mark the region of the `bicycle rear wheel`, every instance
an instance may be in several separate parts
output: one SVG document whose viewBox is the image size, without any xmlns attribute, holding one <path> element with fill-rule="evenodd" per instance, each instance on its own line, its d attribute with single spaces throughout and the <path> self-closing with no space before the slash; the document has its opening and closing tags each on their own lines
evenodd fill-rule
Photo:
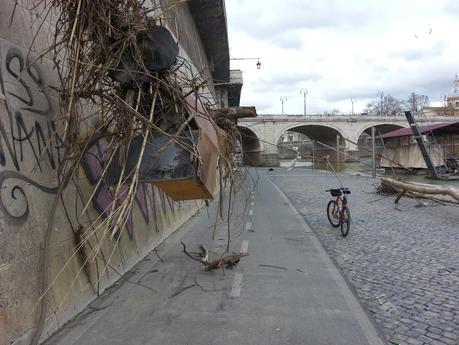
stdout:
<svg viewBox="0 0 459 345">
<path fill-rule="evenodd" d="M 341 233 L 343 237 L 346 237 L 348 235 L 350 228 L 350 223 L 351 219 L 350 212 L 348 208 L 349 207 L 345 207 L 343 214 L 343 219 L 341 219 L 340 223 Z"/>
<path fill-rule="evenodd" d="M 340 226 L 339 213 L 339 207 L 336 201 L 331 199 L 327 205 L 327 216 L 330 223 L 333 227 L 336 227 Z"/>
</svg>

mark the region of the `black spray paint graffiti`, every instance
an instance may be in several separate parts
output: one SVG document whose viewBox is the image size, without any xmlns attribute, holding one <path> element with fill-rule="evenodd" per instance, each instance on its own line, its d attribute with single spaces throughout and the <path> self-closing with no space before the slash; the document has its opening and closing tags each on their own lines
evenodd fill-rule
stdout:
<svg viewBox="0 0 459 345">
<path fill-rule="evenodd" d="M 63 156 L 63 142 L 56 132 L 56 128 L 53 118 L 53 112 L 48 89 L 38 66 L 28 64 L 20 50 L 12 48 L 7 52 L 5 60 L 0 62 L 0 167 L 14 166 L 14 170 L 1 170 L 0 175 L 0 209 L 10 222 L 20 224 L 27 220 L 29 213 L 29 205 L 23 185 L 27 184 L 47 193 L 57 193 L 58 187 L 47 187 L 24 175 L 22 163 L 26 160 L 32 159 L 38 170 L 44 172 L 44 165 L 48 164 L 47 170 L 56 171 Z M 137 188 L 136 203 L 147 225 L 152 218 L 157 231 L 157 220 L 159 215 L 175 211 L 175 203 L 160 191 L 148 184 L 142 184 Z M 102 139 L 90 149 L 83 160 L 82 165 L 89 181 L 92 185 L 96 185 L 102 172 L 101 163 L 104 159 L 104 155 L 106 143 Z M 115 197 L 113 189 L 104 184 L 100 184 L 92 201 L 94 209 L 106 219 L 113 202 L 122 196 Z M 8 209 L 9 203 L 17 202 L 22 198 L 21 211 L 17 214 Z M 129 237 L 133 239 L 133 222 L 131 213 L 127 220 L 126 227 Z M 9 198 L 5 200 L 4 190 L 9 191 Z M 6 187 L 7 180 L 14 181 L 11 186 Z M 26 148 L 32 156 L 26 157 Z M 3 100 L 4 107 L 1 106 Z"/>
<path fill-rule="evenodd" d="M 48 95 L 49 91 L 44 82 L 42 74 L 36 64 L 28 64 L 20 50 L 12 48 L 8 50 L 5 60 L 0 62 L 0 100 L 4 103 L 3 108 L 0 101 L 0 165 L 4 167 L 14 167 L 14 170 L 1 170 L 0 175 L 0 191 L 6 189 L 10 190 L 10 199 L 4 201 L 5 195 L 0 194 L 0 208 L 8 219 L 15 223 L 23 223 L 27 218 L 29 211 L 29 205 L 23 186 L 27 184 L 47 193 L 56 193 L 58 188 L 48 187 L 26 176 L 22 172 L 24 160 L 28 160 L 27 167 L 31 166 L 30 158 L 40 172 L 44 172 L 44 164 L 49 164 L 49 168 L 56 171 L 62 158 L 63 142 L 56 133 L 56 126 L 52 118 L 53 113 L 50 99 Z M 19 194 L 23 200 L 20 214 L 9 212 L 8 202 L 17 203 Z M 6 180 L 12 180 L 14 185 L 6 187 Z M 25 153 L 26 149 L 32 153 L 32 157 L 26 157 Z"/>
</svg>

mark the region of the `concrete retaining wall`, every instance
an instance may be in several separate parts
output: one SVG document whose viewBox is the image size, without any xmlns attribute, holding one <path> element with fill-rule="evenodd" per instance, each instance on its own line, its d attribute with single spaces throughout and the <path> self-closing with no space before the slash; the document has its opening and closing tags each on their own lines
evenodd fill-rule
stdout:
<svg viewBox="0 0 459 345">
<path fill-rule="evenodd" d="M 39 299 L 39 289 L 42 269 L 44 237 L 49 218 L 50 206 L 56 195 L 58 165 L 63 156 L 62 143 L 51 135 L 54 127 L 59 125 L 59 106 L 57 94 L 51 87 L 57 85 L 58 79 L 51 60 L 44 58 L 37 59 L 39 53 L 45 50 L 51 42 L 53 31 L 52 19 L 43 23 L 41 8 L 32 9 L 32 1 L 19 1 L 10 26 L 15 1 L 2 1 L 0 5 L 0 345 L 28 343 L 36 316 L 35 308 Z M 86 213 L 82 213 L 84 202 L 91 194 L 94 187 L 94 179 L 101 171 L 97 164 L 92 161 L 80 171 L 78 189 L 72 184 L 64 191 L 63 203 L 59 204 L 51 236 L 50 259 L 50 281 L 52 285 L 48 294 L 48 310 L 43 338 L 47 337 L 80 311 L 101 292 L 115 281 L 174 231 L 195 212 L 202 203 L 194 202 L 173 202 L 157 189 L 147 184 L 141 186 L 136 197 L 135 207 L 119 240 L 103 234 L 102 230 L 89 227 L 93 220 L 101 216 L 101 211 L 111 203 L 108 187 L 102 185 Z M 87 270 L 82 270 L 83 255 L 75 253 L 75 244 L 82 232 L 91 238 L 85 248 L 87 256 L 102 242 L 100 249 Z M 196 41 L 198 36 L 187 12 L 186 20 L 180 24 Z M 96 156 L 105 143 L 100 141 L 92 153 Z M 205 58 L 201 58 L 199 62 L 201 68 Z M 182 6 L 181 13 L 187 9 Z M 35 35 L 41 24 L 41 30 Z M 201 57 L 206 55 L 201 51 Z"/>
</svg>

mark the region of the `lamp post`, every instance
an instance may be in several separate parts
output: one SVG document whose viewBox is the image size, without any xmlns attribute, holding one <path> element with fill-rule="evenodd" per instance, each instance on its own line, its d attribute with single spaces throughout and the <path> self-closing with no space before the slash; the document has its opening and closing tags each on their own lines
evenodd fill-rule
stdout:
<svg viewBox="0 0 459 345">
<path fill-rule="evenodd" d="M 284 102 L 288 101 L 287 100 L 287 97 L 286 96 L 282 96 L 281 98 L 280 96 L 281 105 L 282 103 L 282 115 L 284 115 Z"/>
<path fill-rule="evenodd" d="M 382 116 L 383 112 L 383 103 L 384 93 L 383 91 L 379 91 L 377 94 L 378 97 L 380 97 L 380 108 L 379 112 L 380 114 L 378 115 Z"/>
<path fill-rule="evenodd" d="M 353 117 L 354 113 L 354 102 L 357 102 L 357 99 L 355 98 L 350 98 L 352 106 L 352 110 L 351 114 Z"/>
<path fill-rule="evenodd" d="M 376 165 L 375 146 L 375 128 L 373 125 L 371 128 L 371 132 L 372 150 L 372 177 L 375 178 L 376 178 Z"/>
<path fill-rule="evenodd" d="M 260 58 L 256 57 L 258 58 L 254 58 L 248 57 L 250 58 L 230 58 L 230 60 L 257 60 L 257 61 L 256 65 L 257 69 L 261 69 L 261 65 Z"/>
<path fill-rule="evenodd" d="M 300 88 L 300 94 L 303 94 L 304 98 L 304 113 L 305 117 L 307 115 L 306 98 L 308 94 L 308 90 L 306 88 L 302 88 L 301 90 Z"/>
</svg>

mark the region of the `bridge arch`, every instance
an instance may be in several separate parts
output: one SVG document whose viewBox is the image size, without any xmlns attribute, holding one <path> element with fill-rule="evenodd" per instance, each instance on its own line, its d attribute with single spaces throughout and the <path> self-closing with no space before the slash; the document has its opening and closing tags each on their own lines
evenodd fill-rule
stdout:
<svg viewBox="0 0 459 345">
<path fill-rule="evenodd" d="M 256 166 L 260 164 L 260 156 L 261 148 L 260 141 L 259 137 L 255 131 L 247 127 L 238 125 L 237 127 L 239 131 L 240 135 L 240 140 L 242 159 L 242 164 L 248 166 Z"/>
<path fill-rule="evenodd" d="M 336 126 L 328 124 L 317 124 L 313 123 L 309 124 L 299 124 L 297 123 L 284 127 L 281 132 L 277 134 L 276 140 L 276 144 L 284 133 L 289 131 L 293 132 L 297 132 L 305 135 L 312 140 L 327 141 L 331 143 L 336 143 L 336 136 L 340 135 L 342 141 L 343 136 L 343 132 Z"/>
<path fill-rule="evenodd" d="M 365 156 L 369 154 L 371 147 L 371 129 L 374 125 L 375 129 L 375 136 L 381 135 L 398 129 L 409 127 L 409 124 L 393 123 L 379 123 L 377 124 L 367 125 L 354 133 L 356 134 L 354 138 L 349 138 L 354 142 L 359 144 L 357 148 L 360 152 L 360 156 Z"/>
<path fill-rule="evenodd" d="M 379 124 L 368 125 L 359 131 L 361 132 L 357 134 L 360 136 L 365 133 L 370 134 L 371 134 L 371 128 L 374 126 L 376 129 L 376 135 L 381 135 L 398 129 L 410 127 L 409 126 L 408 124 L 404 125 L 403 124 L 385 123 L 381 123 Z"/>
<path fill-rule="evenodd" d="M 317 157 L 329 156 L 330 160 L 334 161 L 338 158 L 338 154 L 335 150 L 337 146 L 337 138 L 339 135 L 339 141 L 340 151 L 346 147 L 346 142 L 344 139 L 343 132 L 336 126 L 329 124 L 314 123 L 310 124 L 292 124 L 283 128 L 283 130 L 276 138 L 276 144 L 281 145 L 280 141 L 284 134 L 288 132 L 294 132 L 302 134 L 311 140 L 315 142 L 314 146 L 314 150 Z M 302 154 L 306 154 L 310 152 L 312 155 L 312 144 L 310 144 L 311 148 L 308 149 L 304 148 Z"/>
</svg>

